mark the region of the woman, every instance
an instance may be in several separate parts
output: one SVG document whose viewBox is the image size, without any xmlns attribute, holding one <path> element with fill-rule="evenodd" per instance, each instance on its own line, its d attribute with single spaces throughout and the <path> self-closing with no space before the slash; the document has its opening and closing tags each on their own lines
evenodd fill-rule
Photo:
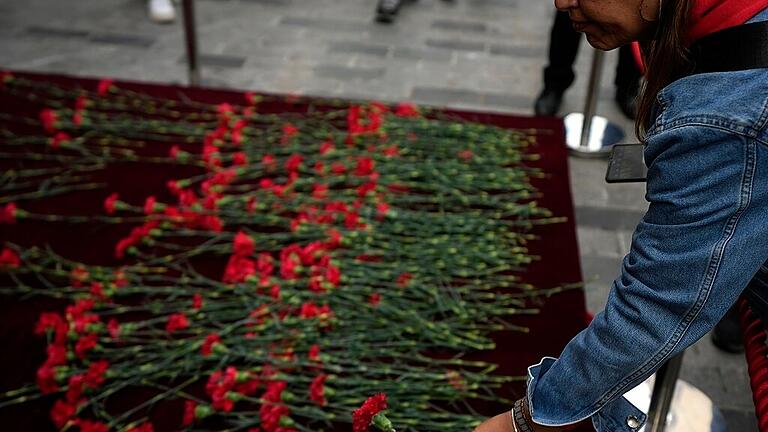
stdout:
<svg viewBox="0 0 768 432">
<path fill-rule="evenodd" d="M 650 208 L 635 230 L 629 254 L 624 259 L 620 275 L 614 283 L 604 311 L 565 347 L 558 360 L 549 357 L 530 367 L 526 397 L 516 402 L 512 410 L 482 423 L 475 432 L 551 432 L 569 430 L 569 426 L 590 418 L 597 432 L 638 431 L 646 417 L 621 395 L 646 379 L 661 365 L 706 334 L 728 310 L 748 284 L 768 290 L 768 86 L 768 69 L 693 74 L 686 48 L 708 34 L 749 22 L 768 21 L 768 0 L 554 0 L 558 10 L 569 12 L 575 29 L 585 33 L 591 46 L 607 51 L 634 40 L 640 40 L 648 67 L 647 82 L 638 110 L 637 131 L 645 146 L 645 161 L 648 166 L 647 198 Z"/>
</svg>

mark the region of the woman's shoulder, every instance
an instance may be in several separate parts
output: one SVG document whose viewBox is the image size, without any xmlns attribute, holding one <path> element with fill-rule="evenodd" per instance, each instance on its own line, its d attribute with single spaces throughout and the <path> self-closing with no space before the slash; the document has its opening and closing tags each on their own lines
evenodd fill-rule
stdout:
<svg viewBox="0 0 768 432">
<path fill-rule="evenodd" d="M 711 73 L 688 76 L 672 83 L 660 92 L 657 98 L 657 106 L 654 123 L 648 133 L 652 134 L 678 127 L 694 125 L 710 126 L 730 130 L 738 134 L 758 135 L 764 130 L 768 119 L 768 69 L 754 69 L 744 71 Z"/>
</svg>

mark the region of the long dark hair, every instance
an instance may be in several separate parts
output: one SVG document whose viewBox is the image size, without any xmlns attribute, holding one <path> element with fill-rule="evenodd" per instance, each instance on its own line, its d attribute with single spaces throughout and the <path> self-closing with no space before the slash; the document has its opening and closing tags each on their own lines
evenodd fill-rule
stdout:
<svg viewBox="0 0 768 432">
<path fill-rule="evenodd" d="M 654 37 L 650 40 L 641 42 L 641 48 L 646 68 L 646 80 L 639 100 L 636 124 L 636 133 L 639 139 L 643 142 L 645 134 L 650 126 L 652 111 L 656 97 L 661 90 L 675 80 L 685 75 L 690 69 L 690 64 L 687 37 L 687 31 L 692 0 L 664 0 L 662 6 Z"/>
</svg>

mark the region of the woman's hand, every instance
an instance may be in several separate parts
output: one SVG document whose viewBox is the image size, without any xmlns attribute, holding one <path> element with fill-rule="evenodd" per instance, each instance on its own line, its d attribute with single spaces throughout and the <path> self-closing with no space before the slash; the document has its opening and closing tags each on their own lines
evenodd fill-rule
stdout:
<svg viewBox="0 0 768 432">
<path fill-rule="evenodd" d="M 506 412 L 498 415 L 484 422 L 475 429 L 474 432 L 515 432 L 511 411 Z M 549 427 L 536 424 L 531 424 L 533 428 L 534 432 L 560 432 L 571 431 L 577 426 L 573 425 L 558 427 Z"/>
<path fill-rule="evenodd" d="M 511 410 L 498 415 L 484 422 L 475 429 L 474 432 L 515 432 L 512 422 Z"/>
</svg>

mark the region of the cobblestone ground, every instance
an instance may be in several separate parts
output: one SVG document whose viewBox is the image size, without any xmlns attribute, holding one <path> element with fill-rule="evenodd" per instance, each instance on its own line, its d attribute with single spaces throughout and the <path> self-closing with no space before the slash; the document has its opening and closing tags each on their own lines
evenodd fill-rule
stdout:
<svg viewBox="0 0 768 432">
<path fill-rule="evenodd" d="M 551 0 L 423 0 L 407 4 L 396 23 L 389 25 L 374 24 L 372 18 L 376 0 L 196 0 L 204 85 L 325 96 L 387 100 L 408 100 L 423 104 L 528 115 L 540 85 L 553 12 Z M 26 0 L 0 0 L 0 67 L 7 68 L 174 83 L 186 83 L 181 24 L 159 25 L 147 21 L 144 0 Z M 570 159 L 582 264 L 587 284 L 588 307 L 592 312 L 601 310 L 610 285 L 629 246 L 631 231 L 645 209 L 642 185 L 608 185 L 604 183 L 605 160 Z M 681 377 L 703 390 L 725 414 L 731 432 L 757 431 L 743 355 L 724 355 L 713 348 L 707 336 L 687 351 Z M 608 53 L 598 112 L 622 126 L 631 135 L 631 122 L 623 118 L 613 102 L 613 67 L 616 53 Z M 562 113 L 580 110 L 584 100 L 590 57 L 590 48 L 584 43 L 577 64 L 578 80 L 567 94 Z"/>
</svg>

